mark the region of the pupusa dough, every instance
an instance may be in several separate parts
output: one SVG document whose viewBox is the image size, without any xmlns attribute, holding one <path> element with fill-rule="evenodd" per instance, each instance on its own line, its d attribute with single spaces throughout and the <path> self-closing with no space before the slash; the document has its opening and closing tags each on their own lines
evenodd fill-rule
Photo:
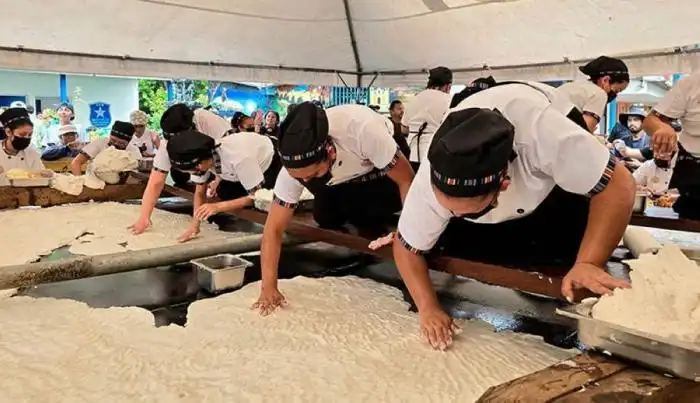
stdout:
<svg viewBox="0 0 700 403">
<path fill-rule="evenodd" d="M 110 203 L 88 203 L 65 205 L 47 208 L 16 209 L 0 211 L 0 228 L 12 228 L 12 231 L 0 230 L 0 266 L 19 264 L 32 262 L 60 247 L 71 245 L 70 252 L 75 254 L 96 255 L 119 251 L 138 250 L 175 245 L 177 236 L 187 228 L 191 221 L 191 217 L 155 209 L 152 215 L 153 226 L 142 235 L 133 235 L 126 227 L 140 214 L 140 206 L 108 202 Z M 199 239 L 212 239 L 217 237 L 234 236 L 234 234 L 219 232 L 214 224 L 202 223 Z M 90 232 L 94 236 L 85 236 Z"/>
<path fill-rule="evenodd" d="M 3 397 L 10 401 L 44 402 L 49 395 L 52 401 L 244 402 L 249 401 L 349 402 L 354 401 L 401 402 L 468 402 L 477 400 L 486 389 L 569 358 L 575 353 L 544 344 L 539 338 L 511 333 L 496 333 L 479 322 L 460 323 L 464 330 L 448 353 L 434 351 L 418 339 L 418 316 L 410 312 L 399 291 L 371 280 L 354 277 L 313 279 L 299 277 L 280 281 L 281 289 L 291 304 L 266 318 L 249 308 L 259 294 L 259 283 L 251 284 L 236 292 L 190 305 L 186 329 L 173 326 L 155 328 L 149 312 L 136 308 L 93 309 L 74 301 L 17 297 L 0 302 L 0 323 L 13 323 L 1 332 L 0 377 L 3 381 Z"/>
<path fill-rule="evenodd" d="M 630 275 L 632 284 L 631 289 L 617 289 L 611 296 L 602 296 L 593 308 L 592 314 L 594 318 L 663 337 L 668 337 L 695 343 L 700 342 L 700 267 L 693 261 L 687 258 L 680 248 L 674 245 L 666 245 L 656 254 L 642 254 L 638 259 L 627 261 L 632 270 Z"/>
</svg>

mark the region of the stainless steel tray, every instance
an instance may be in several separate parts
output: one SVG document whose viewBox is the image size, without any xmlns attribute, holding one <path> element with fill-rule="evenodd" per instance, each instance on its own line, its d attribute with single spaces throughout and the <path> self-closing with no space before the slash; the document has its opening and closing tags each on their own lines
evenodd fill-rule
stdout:
<svg viewBox="0 0 700 403">
<path fill-rule="evenodd" d="M 577 320 L 580 341 L 586 346 L 635 361 L 639 363 L 689 380 L 700 381 L 700 345 L 664 338 L 595 319 L 591 317 L 591 310 L 596 301 L 585 301 L 579 304 L 555 310 L 558 314 Z"/>
<path fill-rule="evenodd" d="M 252 263 L 248 261 L 231 254 L 222 254 L 190 261 L 197 269 L 197 276 L 200 286 L 213 293 L 238 288 L 243 284 L 245 276 L 245 272 L 248 267 L 252 266 Z"/>
</svg>

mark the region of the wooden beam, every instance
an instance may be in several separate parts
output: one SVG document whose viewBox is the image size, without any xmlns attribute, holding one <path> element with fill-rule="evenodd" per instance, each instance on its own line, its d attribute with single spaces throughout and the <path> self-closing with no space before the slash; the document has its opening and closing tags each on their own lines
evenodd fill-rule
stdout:
<svg viewBox="0 0 700 403">
<path fill-rule="evenodd" d="M 527 397 L 535 398 L 539 402 L 550 402 L 559 397 L 567 395 L 578 391 L 585 387 L 626 369 L 628 365 L 598 355 L 582 354 L 568 360 L 551 366 L 539 371 L 491 388 L 486 391 L 476 403 L 512 402 L 527 401 Z"/>
<path fill-rule="evenodd" d="M 63 204 L 87 202 L 92 200 L 97 201 L 124 201 L 132 199 L 140 199 L 145 189 L 145 185 L 141 183 L 132 183 L 134 184 L 114 185 L 106 185 L 104 189 L 100 190 L 96 190 L 85 187 L 82 193 L 77 196 L 72 196 L 52 188 L 46 187 L 9 187 L 11 186 L 0 187 L 0 209 L 9 209 L 27 206 L 49 207 Z"/>
</svg>

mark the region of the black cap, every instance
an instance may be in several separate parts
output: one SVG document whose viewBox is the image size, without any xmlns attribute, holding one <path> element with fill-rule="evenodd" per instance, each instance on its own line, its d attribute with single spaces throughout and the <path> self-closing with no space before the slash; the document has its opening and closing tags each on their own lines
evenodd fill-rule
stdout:
<svg viewBox="0 0 700 403">
<path fill-rule="evenodd" d="M 178 133 L 169 140 L 166 147 L 171 164 L 178 170 L 192 170 L 203 160 L 212 158 L 216 144 L 214 139 L 202 133 L 191 130 Z"/>
<path fill-rule="evenodd" d="M 189 107 L 182 103 L 171 105 L 163 114 L 160 123 L 161 129 L 166 136 L 169 137 L 179 132 L 193 129 L 194 125 L 193 121 L 194 117 L 194 111 Z"/>
<path fill-rule="evenodd" d="M 326 149 L 329 139 L 329 128 L 328 121 L 325 111 L 310 102 L 304 102 L 292 109 L 280 127 L 279 143 L 279 153 L 284 166 L 290 168 L 297 168 L 309 166 L 324 159 L 327 154 Z"/>
<path fill-rule="evenodd" d="M 0 122 L 3 127 L 10 127 L 17 126 L 23 123 L 32 123 L 29 115 L 26 109 L 17 107 L 15 108 L 9 108 L 4 111 L 0 116 Z"/>
<path fill-rule="evenodd" d="M 239 111 L 235 111 L 233 115 L 230 122 L 231 122 L 231 126 L 234 128 L 238 128 L 239 125 L 243 118 L 248 117 L 245 113 Z"/>
<path fill-rule="evenodd" d="M 584 74 L 592 78 L 597 78 L 609 76 L 624 80 L 625 76 L 627 81 L 629 81 L 629 73 L 627 65 L 622 60 L 606 56 L 601 56 L 578 68 Z"/>
<path fill-rule="evenodd" d="M 465 99 L 472 95 L 489 88 L 496 86 L 497 84 L 496 80 L 492 76 L 476 78 L 475 80 L 458 93 L 453 96 L 450 104 L 450 108 L 454 108 Z"/>
<path fill-rule="evenodd" d="M 431 182 L 444 194 L 454 197 L 471 197 L 488 194 L 498 189 L 508 164 L 513 159 L 514 127 L 499 111 L 479 108 L 469 108 L 450 113 L 438 129 L 430 146 L 428 156 L 431 167 Z"/>
<path fill-rule="evenodd" d="M 131 140 L 135 132 L 135 126 L 128 122 L 119 121 L 115 121 L 111 129 L 110 135 L 127 141 Z"/>
<path fill-rule="evenodd" d="M 438 86 L 442 86 L 447 85 L 452 83 L 452 71 L 448 68 L 443 66 L 439 66 L 429 70 L 428 87 Z"/>
</svg>

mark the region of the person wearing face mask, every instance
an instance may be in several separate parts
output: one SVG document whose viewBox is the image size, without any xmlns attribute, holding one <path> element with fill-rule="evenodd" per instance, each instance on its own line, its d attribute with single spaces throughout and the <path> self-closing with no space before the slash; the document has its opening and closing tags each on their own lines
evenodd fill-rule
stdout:
<svg viewBox="0 0 700 403">
<path fill-rule="evenodd" d="M 33 132 L 33 125 L 26 109 L 22 108 L 8 108 L 0 116 L 0 123 L 6 138 L 1 140 L 2 144 L 2 150 L 0 153 L 0 186 L 8 186 L 9 182 L 4 174 L 13 169 L 22 169 L 30 171 L 40 171 L 45 170 L 38 151 L 31 145 L 31 141 Z"/>
<path fill-rule="evenodd" d="M 115 121 L 111 129 L 109 136 L 97 139 L 84 146 L 73 160 L 70 167 L 72 173 L 77 176 L 82 174 L 82 168 L 87 162 L 92 160 L 103 151 L 110 147 L 129 152 L 138 160 L 142 158 L 141 154 L 138 148 L 130 144 L 135 131 L 134 127 L 131 123 L 119 121 Z"/>
<path fill-rule="evenodd" d="M 638 187 L 645 188 L 652 194 L 658 196 L 662 195 L 668 191 L 675 164 L 676 163 L 677 153 L 674 154 L 671 160 L 654 159 L 644 162 L 633 174 L 635 180 Z"/>
<path fill-rule="evenodd" d="M 164 134 L 164 139 L 156 152 L 153 162 L 153 168 L 149 177 L 146 189 L 142 198 L 140 215 L 134 223 L 128 227 L 134 234 L 142 234 L 150 225 L 150 217 L 156 205 L 157 200 L 165 186 L 166 179 L 169 173 L 177 185 L 182 186 L 190 180 L 190 175 L 179 170 L 171 164 L 167 149 L 167 142 L 169 138 L 180 132 L 195 130 L 212 138 L 218 140 L 234 132 L 227 120 L 209 111 L 202 109 L 193 110 L 185 104 L 176 104 L 169 107 L 164 113 L 160 121 L 161 129 Z"/>
<path fill-rule="evenodd" d="M 354 225 L 359 231 L 378 236 L 384 234 L 401 206 L 414 175 L 409 163 L 399 150 L 392 136 L 393 129 L 387 119 L 363 105 L 342 105 L 324 110 L 309 102 L 304 102 L 296 107 L 287 117 L 281 126 L 279 142 L 279 153 L 284 167 L 279 174 L 274 189 L 274 199 L 264 227 L 262 254 L 262 288 L 260 298 L 256 306 L 262 314 L 267 314 L 282 304 L 284 299 L 277 288 L 277 269 L 283 233 L 293 218 L 294 210 L 305 187 L 314 197 L 313 218 L 321 228 L 344 230 L 346 222 Z"/>
<path fill-rule="evenodd" d="M 260 189 L 272 189 L 282 165 L 270 138 L 263 136 L 252 136 L 246 133 L 231 134 L 217 141 L 210 137 L 195 131 L 186 131 L 177 134 L 168 141 L 167 149 L 171 164 L 179 170 L 190 173 L 192 180 L 196 185 L 194 196 L 193 221 L 189 228 L 177 239 L 181 242 L 185 242 L 195 237 L 199 232 L 200 222 L 218 213 L 237 210 L 252 205 L 255 192 Z M 212 203 L 205 203 L 207 182 L 215 172 L 222 179 L 218 189 L 218 195 L 222 202 Z M 220 163 L 218 167 L 215 159 L 215 155 Z"/>
<path fill-rule="evenodd" d="M 673 189 L 678 189 L 680 196 L 673 206 L 674 211 L 684 218 L 700 220 L 700 73 L 696 72 L 680 80 L 664 97 L 653 109 L 651 114 L 645 119 L 644 126 L 645 130 L 652 135 L 652 146 L 654 158 L 669 161 L 674 152 L 678 153 L 669 187 Z M 672 125 L 675 119 L 679 120 L 682 129 L 678 135 Z"/>
<path fill-rule="evenodd" d="M 586 81 L 575 81 L 564 84 L 556 89 L 558 94 L 569 99 L 581 114 L 587 125 L 590 132 L 594 133 L 596 128 L 605 112 L 606 105 L 614 100 L 618 94 L 626 89 L 630 81 L 628 68 L 622 60 L 605 56 L 601 56 L 578 69 L 590 79 Z"/>
<path fill-rule="evenodd" d="M 407 141 L 410 147 L 409 159 L 413 168 L 417 170 L 425 156 L 434 134 L 450 104 L 451 99 L 450 92 L 452 85 L 452 72 L 449 68 L 440 66 L 430 70 L 426 89 L 419 93 L 405 105 L 404 113 L 401 124 L 409 128 Z"/>
<path fill-rule="evenodd" d="M 133 126 L 134 124 L 135 132 L 130 144 L 138 148 L 144 158 L 150 158 L 155 156 L 155 152 L 160 146 L 160 137 L 156 132 L 147 128 L 148 120 L 148 116 L 144 111 L 137 110 L 130 113 L 130 121 Z"/>
<path fill-rule="evenodd" d="M 425 254 L 436 248 L 448 255 L 476 261 L 509 266 L 536 266 L 561 267 L 564 274 L 561 293 L 571 301 L 574 288 L 586 288 L 598 294 L 605 294 L 628 285 L 606 274 L 605 263 L 621 238 L 632 212 L 636 184 L 630 172 L 597 140 L 556 106 L 556 95 L 551 99 L 535 87 L 521 84 L 508 84 L 489 89 L 470 96 L 450 111 L 436 133 L 428 153 L 414 180 L 404 204 L 393 246 L 394 258 L 403 279 L 418 308 L 421 332 L 434 348 L 444 349 L 451 343 L 454 330 L 452 319 L 440 307 L 430 281 Z"/>
</svg>

